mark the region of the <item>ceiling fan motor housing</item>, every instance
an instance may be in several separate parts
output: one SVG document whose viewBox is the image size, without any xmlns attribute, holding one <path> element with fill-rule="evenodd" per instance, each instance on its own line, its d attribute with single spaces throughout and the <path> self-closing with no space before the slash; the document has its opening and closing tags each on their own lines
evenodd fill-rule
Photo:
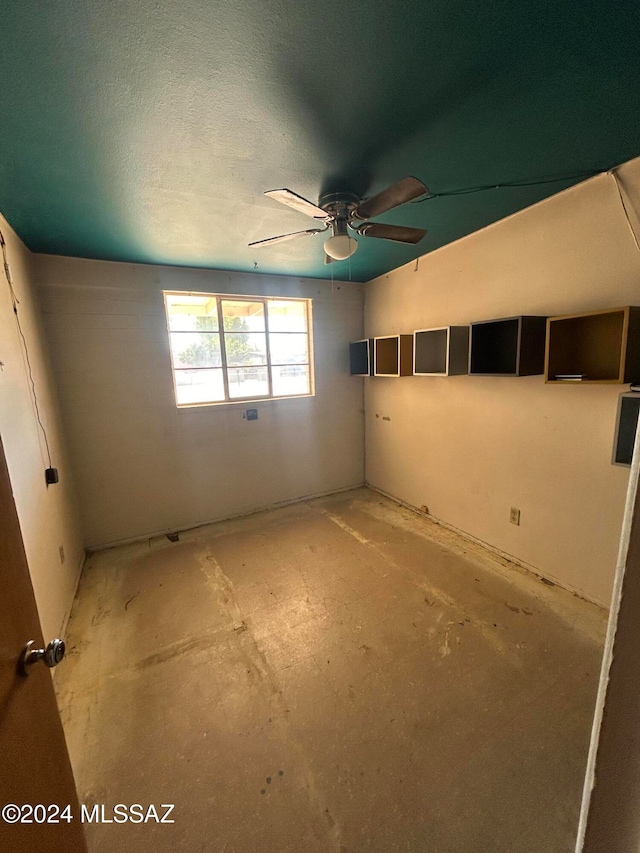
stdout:
<svg viewBox="0 0 640 853">
<path fill-rule="evenodd" d="M 334 231 L 334 235 L 337 233 L 346 234 L 346 226 L 354 216 L 357 207 L 360 201 L 357 195 L 341 192 L 343 193 L 326 193 L 321 196 L 319 200 L 319 206 L 329 214 L 334 220 L 334 225 L 339 222 L 344 222 L 344 229 L 339 232 Z"/>
<path fill-rule="evenodd" d="M 347 218 L 340 218 L 334 219 L 331 223 L 332 230 L 333 232 L 333 236 L 348 236 L 348 223 Z"/>
</svg>

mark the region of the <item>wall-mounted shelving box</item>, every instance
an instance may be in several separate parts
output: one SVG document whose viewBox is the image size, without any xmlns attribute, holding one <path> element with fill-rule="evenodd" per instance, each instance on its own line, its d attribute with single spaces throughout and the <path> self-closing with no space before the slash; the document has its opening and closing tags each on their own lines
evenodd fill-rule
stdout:
<svg viewBox="0 0 640 853">
<path fill-rule="evenodd" d="M 413 369 L 414 375 L 431 376 L 441 376 L 462 375 L 468 372 L 469 334 L 469 326 L 448 326 L 414 331 L 414 362 Z"/>
<path fill-rule="evenodd" d="M 524 376 L 544 373 L 546 317 L 527 315 L 488 321 L 471 323 L 470 333 L 469 373 L 473 375 Z"/>
<path fill-rule="evenodd" d="M 385 376 L 389 377 L 408 376 L 412 375 L 413 365 L 413 334 L 378 337 L 374 337 L 374 376 L 381 377 Z"/>
<path fill-rule="evenodd" d="M 349 343 L 350 371 L 351 375 L 373 376 L 373 339 L 366 339 Z"/>
<path fill-rule="evenodd" d="M 640 380 L 640 307 L 626 307 L 564 316 L 550 317 L 547 322 L 547 341 L 545 363 L 545 378 L 547 382 L 625 383 Z"/>
<path fill-rule="evenodd" d="M 640 410 L 640 392 L 621 393 L 619 400 L 612 460 L 613 464 L 627 467 L 631 465 L 633 454 L 637 427 Z"/>
</svg>

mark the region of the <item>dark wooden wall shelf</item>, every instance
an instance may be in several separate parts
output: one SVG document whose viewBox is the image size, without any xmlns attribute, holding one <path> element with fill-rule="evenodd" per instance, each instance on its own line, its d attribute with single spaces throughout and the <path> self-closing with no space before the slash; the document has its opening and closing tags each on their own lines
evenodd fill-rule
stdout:
<svg viewBox="0 0 640 853">
<path fill-rule="evenodd" d="M 349 344 L 350 370 L 350 375 L 358 375 L 369 376 L 373 375 L 373 339 L 364 339 Z"/>
<path fill-rule="evenodd" d="M 413 335 L 401 335 L 378 337 L 374 337 L 374 376 L 380 377 L 385 376 L 389 377 L 410 376 L 413 370 Z"/>
<path fill-rule="evenodd" d="M 547 320 L 547 338 L 545 362 L 545 378 L 547 382 L 602 383 L 626 383 L 640 380 L 640 307 L 627 307 L 552 317 Z"/>
<path fill-rule="evenodd" d="M 516 317 L 472 323 L 470 329 L 469 373 L 473 375 L 518 376 L 534 375 L 544 373 L 546 317 L 525 315 Z"/>
<path fill-rule="evenodd" d="M 445 376 L 468 374 L 469 332 L 469 326 L 448 326 L 414 331 L 414 375 L 431 376 Z"/>
</svg>

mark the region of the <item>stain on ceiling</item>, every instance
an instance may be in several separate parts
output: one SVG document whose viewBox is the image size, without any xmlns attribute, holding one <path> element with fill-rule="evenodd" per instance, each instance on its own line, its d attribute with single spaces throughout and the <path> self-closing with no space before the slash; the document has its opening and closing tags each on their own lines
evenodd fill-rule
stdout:
<svg viewBox="0 0 640 853">
<path fill-rule="evenodd" d="M 32 251 L 105 259 L 182 265 L 327 277 L 321 235 L 249 250 L 251 241 L 315 226 L 312 220 L 261 195 L 265 190 L 287 187 L 315 202 L 322 192 L 344 190 L 368 197 L 409 174 L 418 177 L 436 194 L 462 188 L 565 177 L 557 182 L 434 198 L 407 204 L 378 218 L 382 221 L 428 229 L 426 237 L 415 246 L 362 237 L 352 259 L 331 265 L 336 278 L 366 281 L 576 183 L 574 176 L 608 168 L 640 154 L 640 7 L 628 0 L 529 1 L 369 0 L 365 3 L 309 0 L 60 0 L 4 0 L 0 31 L 0 209 Z"/>
</svg>

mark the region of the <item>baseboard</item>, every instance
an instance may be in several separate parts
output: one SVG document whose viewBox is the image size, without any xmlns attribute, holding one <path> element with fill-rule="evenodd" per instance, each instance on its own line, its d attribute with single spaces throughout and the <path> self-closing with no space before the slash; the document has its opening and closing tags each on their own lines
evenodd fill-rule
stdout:
<svg viewBox="0 0 640 853">
<path fill-rule="evenodd" d="M 81 577 L 88 557 L 88 552 L 85 550 L 81 559 L 74 582 L 73 589 L 73 594 L 69 605 L 63 617 L 58 637 L 66 642 L 66 638 L 67 630 L 74 603 L 77 595 Z M 52 679 L 55 684 L 55 678 L 58 670 L 54 666 L 51 670 Z"/>
<path fill-rule="evenodd" d="M 366 481 L 365 486 L 424 519 L 425 518 L 475 544 L 495 555 L 516 565 L 540 579 L 546 580 L 580 598 L 603 609 L 608 610 L 608 604 L 604 604 L 600 601 L 587 595 L 581 590 L 559 579 L 551 573 L 543 572 L 538 568 L 509 553 L 505 552 L 485 541 L 478 538 L 431 514 L 426 515 L 417 507 L 377 487 Z"/>
<path fill-rule="evenodd" d="M 136 536 L 101 544 L 87 546 L 87 555 L 96 552 L 113 548 L 145 541 L 157 537 L 165 536 L 171 533 L 181 533 L 224 521 L 247 517 L 255 514 L 303 502 L 314 499 L 342 493 L 366 486 L 364 481 L 351 485 L 322 492 L 309 494 L 240 512 L 233 514 L 216 517 L 182 527 L 173 527 L 154 531 Z"/>
<path fill-rule="evenodd" d="M 73 594 L 71 597 L 71 601 L 64 615 L 60 629 L 59 637 L 64 640 L 65 638 L 68 625 L 74 602 L 77 595 L 80 581 L 88 556 L 88 553 L 85 549 L 74 580 L 73 589 Z"/>
</svg>

